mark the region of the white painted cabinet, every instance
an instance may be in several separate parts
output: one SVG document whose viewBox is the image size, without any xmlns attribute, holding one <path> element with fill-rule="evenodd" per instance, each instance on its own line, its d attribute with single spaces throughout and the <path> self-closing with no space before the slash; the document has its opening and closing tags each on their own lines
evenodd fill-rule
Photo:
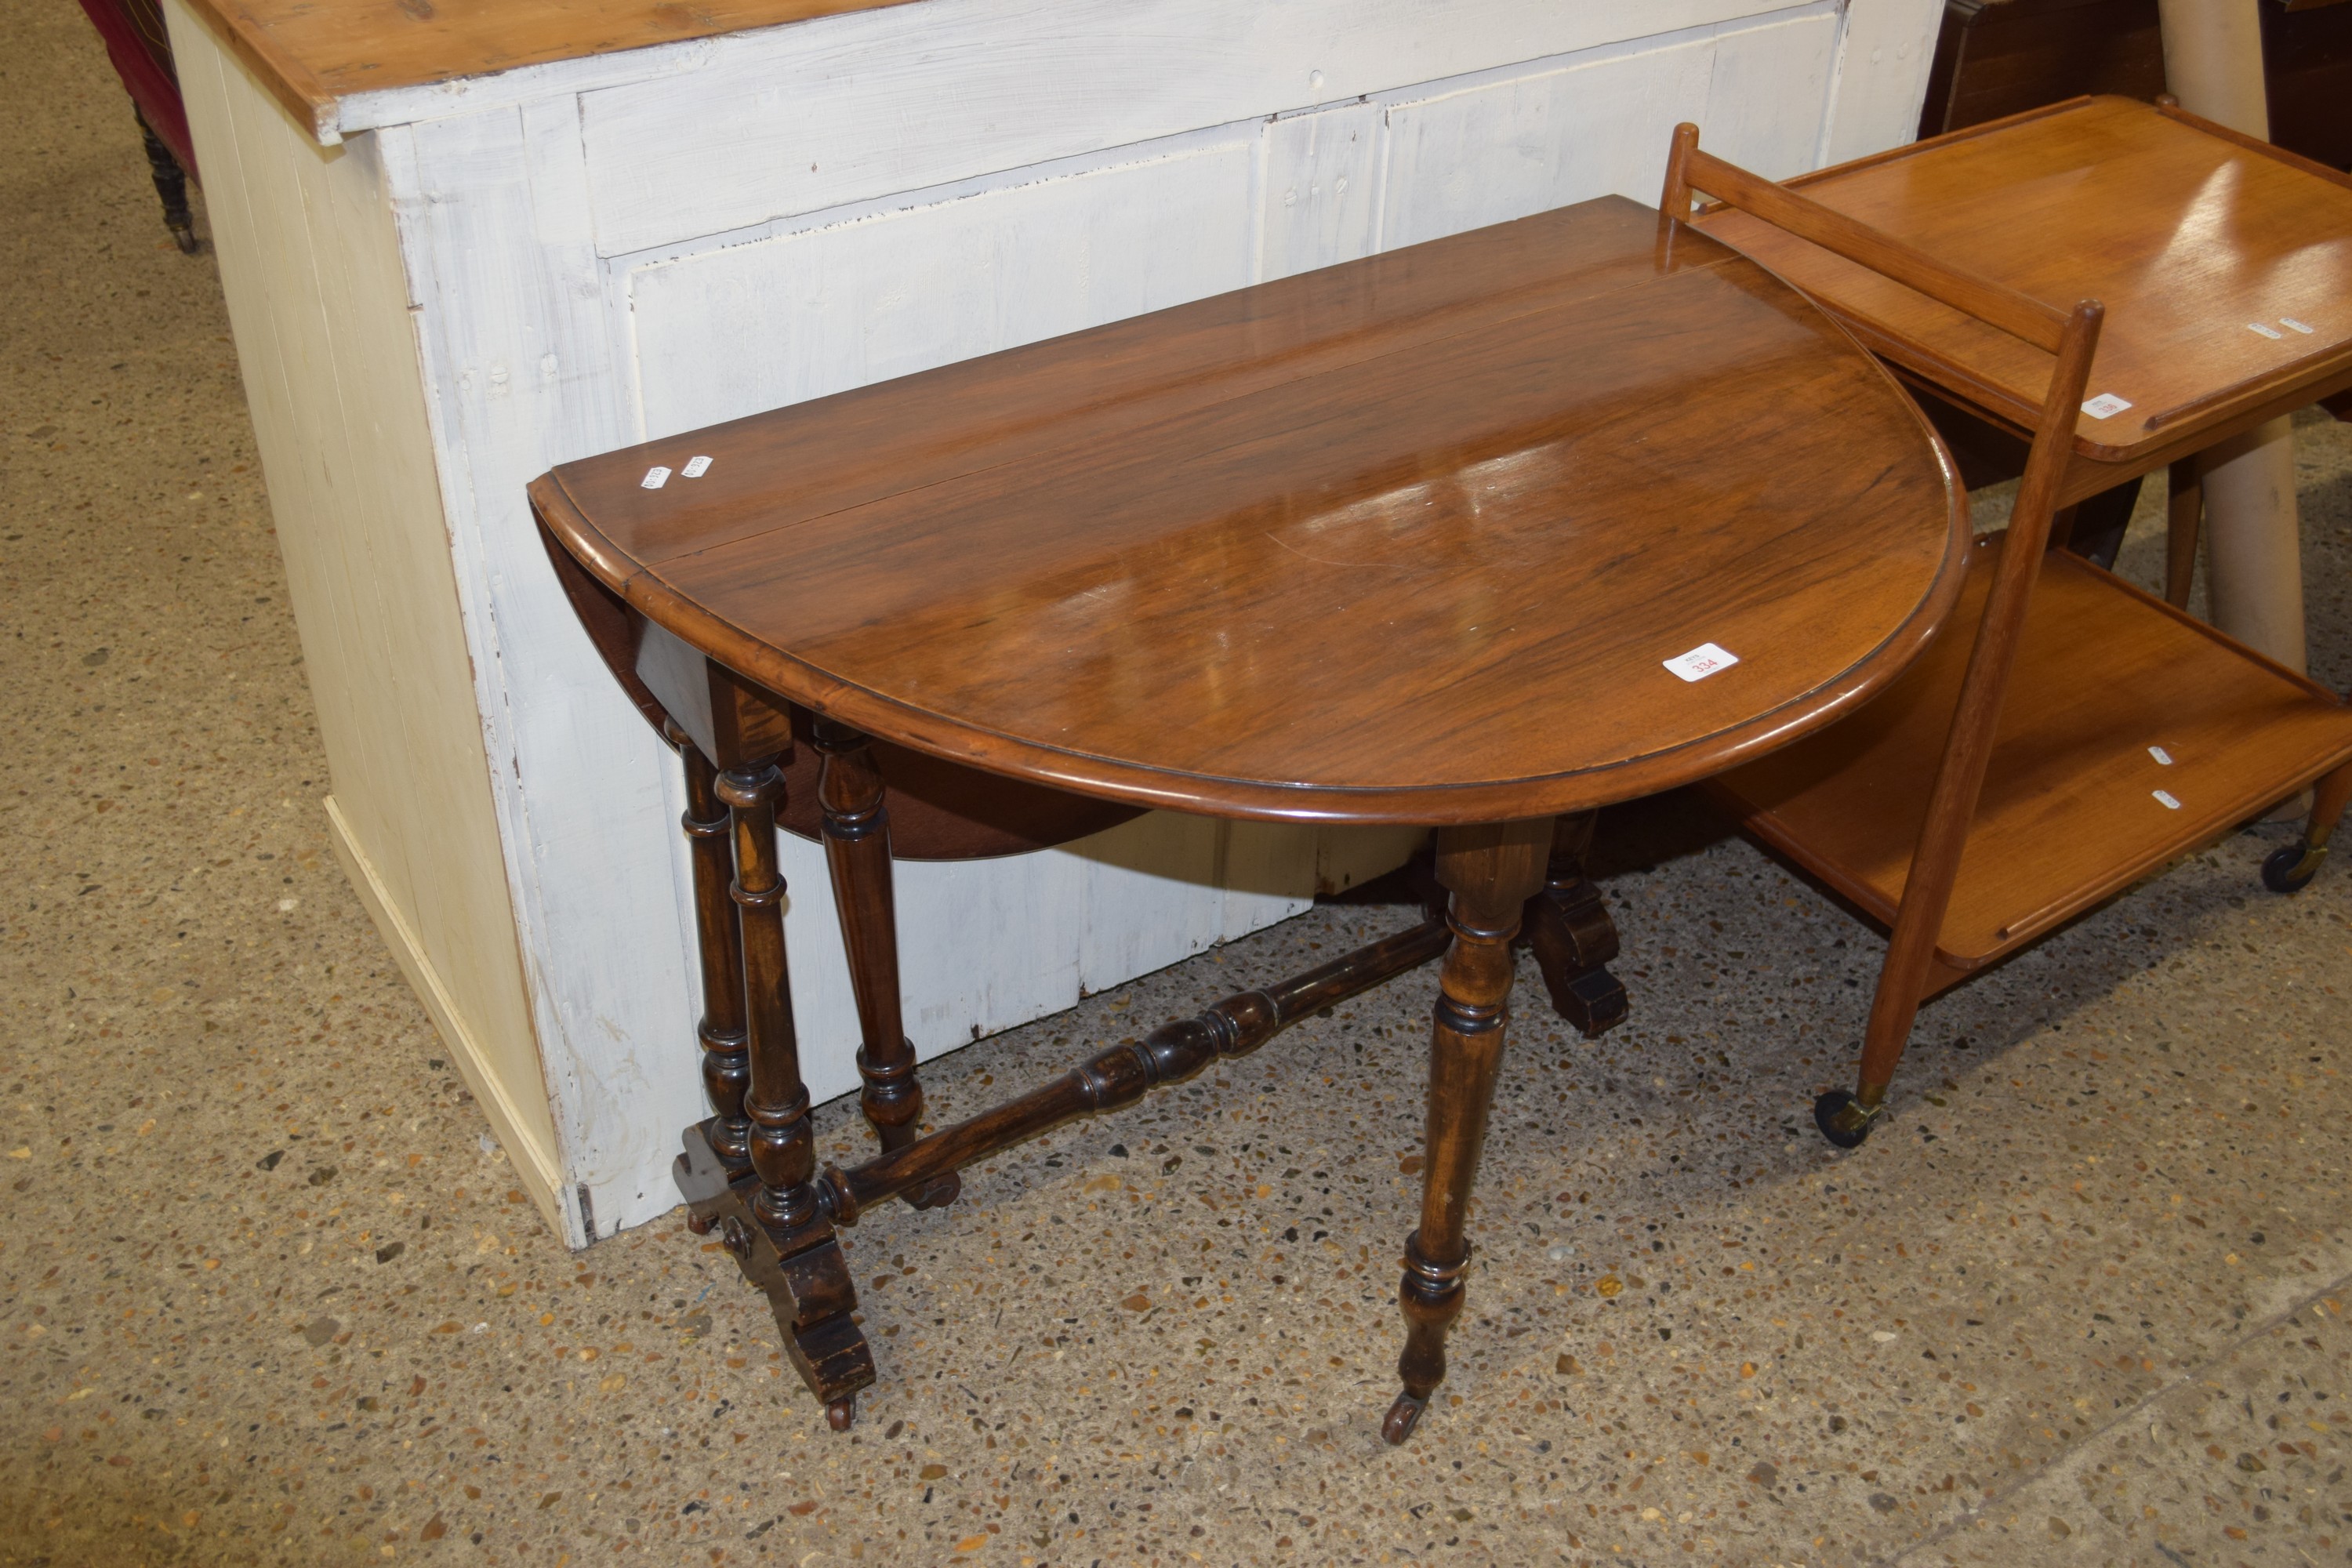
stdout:
<svg viewBox="0 0 2352 1568">
<path fill-rule="evenodd" d="M 612 685 L 551 578 L 524 502 L 524 483 L 554 463 L 1612 192 L 1654 200 L 1674 123 L 1699 121 L 1710 149 L 1777 175 L 1909 139 L 1939 0 L 936 0 L 341 99 L 321 138 L 285 112 L 246 63 L 175 0 L 171 17 L 230 307 L 332 770 L 331 819 L 348 868 L 550 1219 L 575 1244 L 667 1211 L 677 1131 L 701 1112 L 675 764 Z M 1373 874 L 1401 861 L 1409 836 L 1226 824 L 1152 815 L 1062 851 L 900 871 L 909 1027 L 926 1058 L 1288 915 L 1327 884 Z M 819 853 L 788 838 L 789 939 L 807 1079 L 819 1100 L 855 1088 L 856 1026 Z"/>
</svg>

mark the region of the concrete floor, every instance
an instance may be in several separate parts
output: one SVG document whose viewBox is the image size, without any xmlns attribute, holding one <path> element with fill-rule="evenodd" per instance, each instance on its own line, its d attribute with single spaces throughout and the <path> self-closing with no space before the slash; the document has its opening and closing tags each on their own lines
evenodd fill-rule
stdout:
<svg viewBox="0 0 2352 1568">
<path fill-rule="evenodd" d="M 1846 1078 L 1882 943 L 1833 906 L 1675 799 L 1614 815 L 1606 832 L 1635 1021 L 1598 1047 L 1579 1043 L 1531 1001 L 1516 1037 L 1475 1224 L 1482 1252 L 1445 1394 L 1406 1449 L 1377 1441 L 1398 1339 L 1392 1258 L 1412 1213 L 1429 972 L 1409 977 L 1120 1121 L 1074 1129 L 974 1173 L 951 1211 L 873 1215 L 852 1241 L 882 1377 L 849 1437 L 829 1435 L 723 1254 L 664 1223 L 568 1256 L 539 1224 L 325 847 L 324 770 L 211 258 L 176 255 L 161 229 L 128 111 L 78 13 L 5 0 L 0 195 L 8 291 L 0 376 L 0 638 L 5 912 L 1 914 L 0 1563 L 2314 1563 L 2352 1558 L 2349 1085 L 2336 992 L 2352 988 L 2352 870 L 2336 866 L 2293 900 L 2262 892 L 2254 867 L 2281 830 L 2236 836 L 1925 1010 L 1887 1122 L 1859 1154 L 1832 1154 L 1809 1126 L 1811 1097 Z M 1056 1071 L 1077 1051 L 1404 921 L 1403 910 L 1335 906 L 939 1063 L 927 1076 L 943 1118 Z M 2316 671 L 2352 682 L 2352 439 L 2315 417 L 2301 427 Z M 819 1111 L 830 1151 L 864 1147 L 849 1106 Z"/>
</svg>

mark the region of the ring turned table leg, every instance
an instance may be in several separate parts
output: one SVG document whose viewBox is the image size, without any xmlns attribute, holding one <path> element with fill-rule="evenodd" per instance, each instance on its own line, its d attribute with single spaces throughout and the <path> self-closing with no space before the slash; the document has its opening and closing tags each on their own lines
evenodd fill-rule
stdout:
<svg viewBox="0 0 2352 1568">
<path fill-rule="evenodd" d="M 753 1211 L 771 1230 L 789 1230 L 807 1222 L 814 1215 L 813 1136 L 806 1089 L 801 1079 L 786 966 L 782 915 L 784 890 L 775 836 L 775 798 L 782 787 L 782 773 L 772 760 L 755 768 L 730 769 L 719 775 L 717 791 L 731 810 L 736 872 L 730 894 L 739 910 L 751 1079 L 744 1108 L 752 1127 L 749 1138 L 751 1161 L 761 1179 Z"/>
<path fill-rule="evenodd" d="M 914 1049 L 904 1033 L 886 790 L 866 734 L 822 716 L 813 722 L 813 742 L 822 758 L 818 789 L 824 842 L 863 1037 L 856 1060 L 863 1084 L 860 1107 L 887 1152 L 902 1149 L 919 1134 L 923 1104 Z M 950 1171 L 906 1195 L 904 1200 L 916 1208 L 944 1206 L 960 1194 L 960 1177 Z"/>
<path fill-rule="evenodd" d="M 716 792 L 730 808 L 734 831 L 735 877 L 731 893 L 740 912 L 750 1079 L 744 1107 L 751 1124 L 750 1155 L 759 1181 L 749 1208 L 773 1251 L 772 1262 L 749 1236 L 730 1234 L 730 1249 L 756 1278 L 772 1269 L 791 1312 L 785 1348 L 838 1431 L 851 1425 L 856 1394 L 876 1378 L 870 1350 L 854 1321 L 855 1294 L 836 1237 L 816 1198 L 810 1098 L 802 1078 L 789 992 L 775 807 L 782 775 L 772 756 L 720 773 Z"/>
<path fill-rule="evenodd" d="M 715 1116 L 706 1131 L 706 1142 L 731 1176 L 750 1170 L 749 1123 L 742 1105 L 750 1079 L 739 919 L 730 890 L 732 874 L 730 811 L 717 795 L 718 770 L 674 720 L 664 725 L 664 733 L 684 763 L 687 805 L 681 823 L 689 847 L 704 1010 L 698 1031 L 703 1082 Z M 711 1221 L 698 1215 L 688 1223 L 698 1235 L 709 1232 Z"/>
<path fill-rule="evenodd" d="M 1424 1184 L 1420 1226 L 1407 1237 L 1400 1297 L 1408 1336 L 1397 1367 L 1403 1387 L 1383 1421 L 1383 1436 L 1393 1445 L 1407 1439 L 1444 1373 L 1445 1333 L 1463 1307 L 1469 1248 L 1465 1224 L 1501 1060 L 1513 971 L 1511 947 L 1526 901 L 1542 887 L 1553 831 L 1550 818 L 1442 830 L 1437 847 L 1437 877 L 1453 894 L 1450 917 L 1454 937 L 1444 962 L 1433 1020 L 1425 1141 Z"/>
</svg>

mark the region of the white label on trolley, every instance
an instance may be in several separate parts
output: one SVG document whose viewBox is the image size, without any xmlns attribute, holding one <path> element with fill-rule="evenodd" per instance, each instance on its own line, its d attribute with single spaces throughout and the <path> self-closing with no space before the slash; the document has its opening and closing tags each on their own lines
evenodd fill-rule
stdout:
<svg viewBox="0 0 2352 1568">
<path fill-rule="evenodd" d="M 2182 809 L 2179 800 L 2168 792 L 2160 789 L 2152 792 L 2153 797 L 2168 809 L 2175 810 Z"/>
<path fill-rule="evenodd" d="M 709 456 L 698 455 L 692 458 L 685 464 L 680 471 L 684 478 L 690 479 L 701 478 L 711 467 L 712 459 Z"/>
<path fill-rule="evenodd" d="M 1664 661 L 1664 668 L 1685 682 L 1695 682 L 1739 662 L 1738 658 L 1710 641 L 1684 654 Z"/>
<path fill-rule="evenodd" d="M 2105 393 L 2089 399 L 2082 405 L 2083 412 L 2094 418 L 2105 419 L 2131 408 L 2133 404 L 2111 393 Z"/>
<path fill-rule="evenodd" d="M 2280 323 L 2299 333 L 2306 335 L 2315 334 L 2315 328 L 2295 318 L 2280 318 Z"/>
<path fill-rule="evenodd" d="M 2284 334 L 2275 328 L 2261 322 L 2248 322 L 2248 329 L 2267 339 L 2275 341 L 2283 339 Z"/>
<path fill-rule="evenodd" d="M 642 488 L 649 489 L 658 489 L 666 484 L 671 476 L 672 470 L 667 467 L 657 465 L 649 468 L 641 482 Z"/>
<path fill-rule="evenodd" d="M 2147 748 L 2148 754 L 2159 764 L 2168 766 L 2172 765 L 2174 760 L 2163 747 L 2152 745 Z"/>
</svg>

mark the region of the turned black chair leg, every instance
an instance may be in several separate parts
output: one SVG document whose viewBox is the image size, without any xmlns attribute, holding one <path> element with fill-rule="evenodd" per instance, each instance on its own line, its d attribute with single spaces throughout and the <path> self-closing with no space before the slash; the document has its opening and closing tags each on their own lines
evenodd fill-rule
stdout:
<svg viewBox="0 0 2352 1568">
<path fill-rule="evenodd" d="M 143 114 L 133 110 L 142 133 L 151 174 L 163 208 L 164 222 L 178 248 L 184 254 L 195 254 L 199 246 L 187 197 L 186 175 L 174 154 L 145 121 Z"/>
</svg>

